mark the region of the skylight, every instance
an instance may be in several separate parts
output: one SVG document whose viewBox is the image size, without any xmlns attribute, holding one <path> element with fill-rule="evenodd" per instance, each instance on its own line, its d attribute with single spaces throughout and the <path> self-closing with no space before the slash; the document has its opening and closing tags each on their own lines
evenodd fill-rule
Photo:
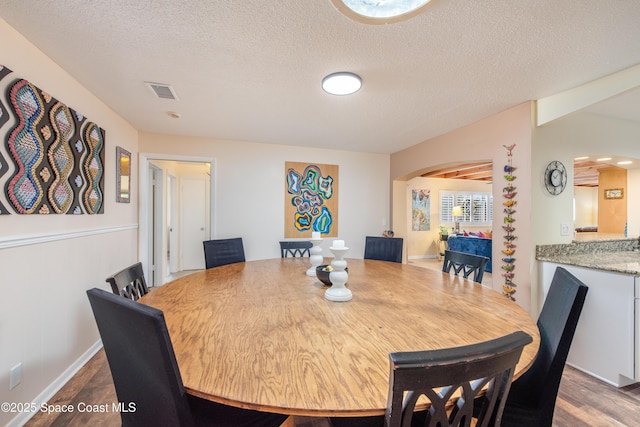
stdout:
<svg viewBox="0 0 640 427">
<path fill-rule="evenodd" d="M 367 23 L 388 23 L 406 19 L 415 15 L 418 11 L 432 0 L 332 0 L 334 4 L 339 10 L 348 16 Z"/>
</svg>

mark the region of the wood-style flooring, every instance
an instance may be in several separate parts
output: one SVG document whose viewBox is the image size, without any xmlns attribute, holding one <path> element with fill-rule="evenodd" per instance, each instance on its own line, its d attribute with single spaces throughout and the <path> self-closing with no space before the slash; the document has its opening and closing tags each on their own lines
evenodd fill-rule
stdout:
<svg viewBox="0 0 640 427">
<path fill-rule="evenodd" d="M 567 365 L 564 371 L 556 406 L 553 426 L 558 427 L 569 427 L 584 426 L 601 427 L 638 426 L 640 421 L 640 384 L 618 389 L 581 372 Z M 102 405 L 117 402 L 115 391 L 104 352 L 100 350 L 47 404 L 52 405 L 72 404 L 75 408 L 81 402 L 86 405 Z M 116 427 L 122 425 L 118 412 L 92 413 L 74 411 L 73 413 L 55 413 L 49 414 L 38 412 L 26 425 L 27 427 L 70 426 Z M 329 427 L 328 420 L 321 418 L 295 417 L 295 427 Z"/>
</svg>

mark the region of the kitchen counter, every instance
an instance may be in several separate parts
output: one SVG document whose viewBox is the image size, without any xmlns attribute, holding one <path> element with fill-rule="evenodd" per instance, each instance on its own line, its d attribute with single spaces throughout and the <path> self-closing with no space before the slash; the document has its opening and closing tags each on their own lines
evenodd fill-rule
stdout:
<svg viewBox="0 0 640 427">
<path fill-rule="evenodd" d="M 617 387 L 623 387 L 640 381 L 640 345 L 636 346 L 636 342 L 640 343 L 640 253 L 637 249 L 638 239 L 627 239 L 588 241 L 575 241 L 569 244 L 546 245 L 536 246 L 536 258 L 539 262 L 542 296 L 546 297 L 556 269 L 562 267 L 588 286 L 588 292 L 566 363 Z"/>
<path fill-rule="evenodd" d="M 625 251 L 623 252 L 602 252 L 587 254 L 579 254 L 559 255 L 543 257 L 538 257 L 537 260 L 584 267 L 633 275 L 640 275 L 640 252 L 636 251 Z"/>
<path fill-rule="evenodd" d="M 619 239 L 610 240 L 583 242 L 572 242 L 571 244 L 543 245 L 536 247 L 536 260 L 583 267 L 632 275 L 640 276 L 640 253 L 637 249 L 638 239 Z"/>
</svg>

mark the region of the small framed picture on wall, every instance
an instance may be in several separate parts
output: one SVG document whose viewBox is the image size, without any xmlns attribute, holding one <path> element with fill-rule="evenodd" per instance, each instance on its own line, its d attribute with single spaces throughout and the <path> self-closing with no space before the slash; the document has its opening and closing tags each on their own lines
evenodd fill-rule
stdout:
<svg viewBox="0 0 640 427">
<path fill-rule="evenodd" d="M 623 189 L 619 188 L 617 189 L 605 189 L 604 191 L 604 195 L 605 199 L 622 199 L 623 197 Z"/>
</svg>

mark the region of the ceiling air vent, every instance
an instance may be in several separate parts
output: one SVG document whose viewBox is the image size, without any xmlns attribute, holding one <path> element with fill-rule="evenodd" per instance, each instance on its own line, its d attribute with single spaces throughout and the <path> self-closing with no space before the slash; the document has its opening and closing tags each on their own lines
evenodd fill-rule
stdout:
<svg viewBox="0 0 640 427">
<path fill-rule="evenodd" d="M 149 88 L 153 91 L 156 96 L 162 99 L 179 100 L 173 89 L 170 85 L 158 83 L 145 82 Z"/>
</svg>

